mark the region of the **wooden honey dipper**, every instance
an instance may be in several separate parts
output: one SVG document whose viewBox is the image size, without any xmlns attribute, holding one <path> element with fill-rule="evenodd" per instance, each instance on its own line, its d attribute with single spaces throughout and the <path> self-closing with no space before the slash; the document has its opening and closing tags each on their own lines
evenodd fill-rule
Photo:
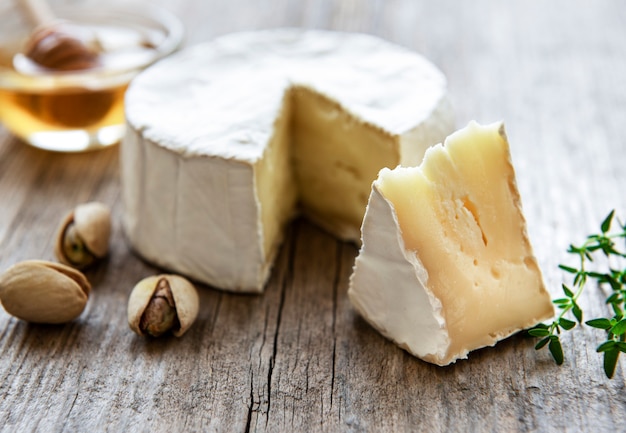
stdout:
<svg viewBox="0 0 626 433">
<path fill-rule="evenodd" d="M 87 43 L 79 37 L 71 22 L 60 20 L 56 18 L 49 5 L 45 0 L 20 0 L 21 5 L 35 27 L 24 48 L 23 55 L 41 67 L 59 71 L 71 71 L 91 69 L 100 65 L 100 59 L 98 47 Z"/>
</svg>

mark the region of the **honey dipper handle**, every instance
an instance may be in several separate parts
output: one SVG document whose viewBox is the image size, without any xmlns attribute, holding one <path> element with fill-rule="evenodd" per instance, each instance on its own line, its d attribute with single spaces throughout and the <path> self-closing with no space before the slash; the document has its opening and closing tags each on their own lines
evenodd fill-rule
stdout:
<svg viewBox="0 0 626 433">
<path fill-rule="evenodd" d="M 54 13 L 46 0 L 19 0 L 18 2 L 32 23 L 34 27 L 41 26 L 53 22 L 56 18 Z"/>
</svg>

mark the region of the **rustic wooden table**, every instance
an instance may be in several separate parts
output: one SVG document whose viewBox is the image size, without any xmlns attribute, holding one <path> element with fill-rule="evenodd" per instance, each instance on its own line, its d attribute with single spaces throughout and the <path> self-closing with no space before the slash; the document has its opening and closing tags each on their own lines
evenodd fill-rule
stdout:
<svg viewBox="0 0 626 433">
<path fill-rule="evenodd" d="M 577 329 L 563 337 L 566 363 L 558 368 L 545 351 L 535 352 L 533 340 L 517 335 L 490 348 L 471 353 L 469 359 L 443 369 L 415 359 L 380 336 L 353 311 L 345 293 L 357 248 L 338 242 L 306 221 L 296 221 L 291 228 L 264 296 L 231 295 L 203 286 L 198 321 L 182 339 L 144 340 L 131 333 L 126 322 L 126 303 L 130 289 L 140 278 L 158 272 L 131 252 L 120 227 L 121 207 L 117 148 L 86 154 L 55 154 L 28 147 L 0 127 L 0 270 L 27 258 L 53 259 L 53 234 L 62 215 L 77 203 L 97 199 L 113 206 L 114 231 L 109 259 L 87 274 L 94 286 L 93 295 L 80 319 L 63 326 L 38 326 L 19 321 L 0 311 L 0 432 L 55 431 L 271 431 L 626 431 L 625 365 L 622 361 L 613 380 L 604 377 L 601 357 L 594 352 L 603 335 L 589 328 Z M 416 0 L 159 1 L 185 20 L 189 45 L 231 31 L 282 26 L 300 26 L 372 33 L 425 54 L 447 74 L 459 127 L 474 119 L 485 123 L 501 119 L 506 122 L 532 242 L 552 294 L 559 295 L 561 282 L 568 279 L 556 266 L 569 260 L 565 251 L 569 243 L 582 241 L 613 207 L 626 218 L 626 6 L 617 0 L 428 1 Z M 580 302 L 591 317 L 603 314 L 604 291 L 591 286 Z"/>
</svg>

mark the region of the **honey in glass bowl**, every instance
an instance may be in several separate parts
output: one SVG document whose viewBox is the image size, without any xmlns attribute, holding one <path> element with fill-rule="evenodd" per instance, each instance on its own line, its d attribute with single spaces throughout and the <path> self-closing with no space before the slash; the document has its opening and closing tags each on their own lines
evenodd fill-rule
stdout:
<svg viewBox="0 0 626 433">
<path fill-rule="evenodd" d="M 8 130 L 33 146 L 49 150 L 71 152 L 91 150 L 113 145 L 123 137 L 125 125 L 124 118 L 124 93 L 131 79 L 145 67 L 177 49 L 182 41 L 182 25 L 173 15 L 153 5 L 144 3 L 125 3 L 118 6 L 86 2 L 77 6 L 59 6 L 54 10 L 57 16 L 71 23 L 75 31 L 98 44 L 99 62 L 95 68 L 72 71 L 57 71 L 39 67 L 21 52 L 32 29 L 16 20 L 20 30 L 6 28 L 0 35 L 0 120 Z"/>
</svg>

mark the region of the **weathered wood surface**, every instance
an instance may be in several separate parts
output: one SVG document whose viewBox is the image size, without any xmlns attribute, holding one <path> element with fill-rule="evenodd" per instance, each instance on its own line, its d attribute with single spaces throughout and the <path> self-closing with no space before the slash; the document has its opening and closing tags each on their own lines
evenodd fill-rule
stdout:
<svg viewBox="0 0 626 433">
<path fill-rule="evenodd" d="M 589 329 L 576 330 L 564 337 L 565 365 L 556 367 L 546 351 L 534 352 L 532 340 L 516 336 L 445 369 L 416 360 L 384 339 L 355 314 L 346 297 L 347 283 L 356 253 L 355 246 L 339 243 L 306 222 L 294 222 L 264 296 L 233 295 L 202 288 L 200 319 L 182 339 L 142 340 L 130 332 L 126 323 L 126 303 L 130 288 L 142 277 L 158 272 L 131 253 L 118 223 L 121 211 L 117 149 L 82 155 L 53 154 L 28 147 L 0 128 L 0 269 L 27 258 L 53 259 L 52 237 L 61 216 L 76 203 L 96 199 L 112 205 L 116 224 L 109 260 L 87 274 L 96 289 L 81 319 L 65 326 L 32 326 L 0 312 L 0 431 L 190 431 L 625 431 L 626 426 L 625 365 L 623 360 L 613 381 L 605 378 L 595 348 L 602 336 Z M 518 0 L 514 1 L 328 0 L 160 1 L 182 17 L 188 26 L 189 44 L 231 31 L 280 26 L 298 26 L 369 32 L 424 53 L 446 72 L 461 127 L 469 120 L 506 121 L 532 241 L 552 294 L 558 295 L 564 277 L 556 265 L 568 259 L 564 249 L 594 229 L 611 207 L 626 216 L 626 6 L 617 0 L 565 1 Z M 580 302 L 592 316 L 603 312 L 603 292 L 592 287 Z"/>
</svg>

